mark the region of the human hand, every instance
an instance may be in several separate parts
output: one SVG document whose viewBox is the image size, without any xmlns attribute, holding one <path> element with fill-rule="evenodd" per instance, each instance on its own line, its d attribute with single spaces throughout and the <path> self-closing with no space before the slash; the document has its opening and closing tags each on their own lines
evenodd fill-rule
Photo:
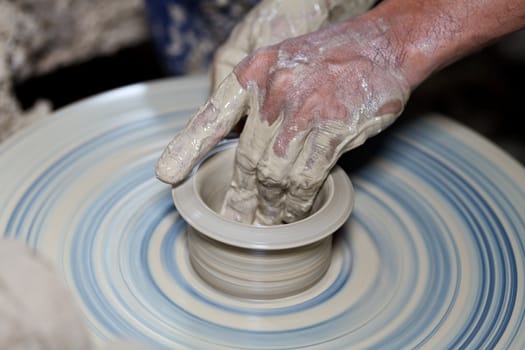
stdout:
<svg viewBox="0 0 525 350">
<path fill-rule="evenodd" d="M 241 222 L 267 225 L 296 221 L 308 215 L 319 188 L 341 154 L 359 145 L 388 126 L 401 112 L 409 96 L 410 86 L 398 64 L 402 54 L 393 38 L 389 38 L 386 24 L 359 18 L 337 24 L 303 36 L 290 39 L 276 45 L 260 49 L 242 61 L 217 89 L 210 99 L 167 147 L 157 165 L 157 178 L 169 183 L 176 183 L 182 180 L 192 168 L 237 122 L 247 112 L 248 118 L 237 148 L 234 176 L 224 202 L 223 215 Z"/>
<path fill-rule="evenodd" d="M 239 24 L 233 30 L 228 39 L 216 52 L 212 68 L 212 86 L 214 91 L 225 77 L 232 72 L 234 67 L 244 58 L 260 47 L 276 44 L 286 39 L 308 33 L 317 30 L 327 23 L 355 16 L 364 12 L 371 7 L 375 0 L 263 0 L 249 12 Z"/>
</svg>

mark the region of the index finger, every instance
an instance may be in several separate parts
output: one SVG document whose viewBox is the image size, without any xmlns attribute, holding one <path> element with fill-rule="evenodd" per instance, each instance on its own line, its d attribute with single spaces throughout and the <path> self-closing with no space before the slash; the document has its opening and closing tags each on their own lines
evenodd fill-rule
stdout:
<svg viewBox="0 0 525 350">
<path fill-rule="evenodd" d="M 156 170 L 156 175 L 159 180 L 169 184 L 175 184 L 183 180 L 193 168 L 217 143 L 224 138 L 243 116 L 248 106 L 248 98 L 246 90 L 241 86 L 235 74 L 231 73 L 223 81 L 209 99 L 189 121 L 185 128 L 178 133 L 165 149 L 157 163 Z"/>
</svg>

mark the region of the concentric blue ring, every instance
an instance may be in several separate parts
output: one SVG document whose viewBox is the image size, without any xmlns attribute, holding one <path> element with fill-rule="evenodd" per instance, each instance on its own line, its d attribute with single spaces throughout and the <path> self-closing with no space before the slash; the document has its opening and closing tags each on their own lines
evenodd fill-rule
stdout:
<svg viewBox="0 0 525 350">
<path fill-rule="evenodd" d="M 172 205 L 170 189 L 154 179 L 153 167 L 163 147 L 204 100 L 208 89 L 206 78 L 189 78 L 132 86 L 80 102 L 31 127 L 0 147 L 0 226 L 3 234 L 26 241 L 54 262 L 80 304 L 95 338 L 101 343 L 112 337 L 134 338 L 157 349 L 272 349 L 313 348 L 437 349 L 525 348 L 524 306 L 525 284 L 525 170 L 495 147 L 468 130 L 442 118 L 427 118 L 408 124 L 388 136 L 385 147 L 366 165 L 351 175 L 356 193 L 354 213 L 337 235 L 331 267 L 326 276 L 311 289 L 299 295 L 272 301 L 241 300 L 221 293 L 206 285 L 191 268 L 185 245 L 185 225 Z"/>
</svg>

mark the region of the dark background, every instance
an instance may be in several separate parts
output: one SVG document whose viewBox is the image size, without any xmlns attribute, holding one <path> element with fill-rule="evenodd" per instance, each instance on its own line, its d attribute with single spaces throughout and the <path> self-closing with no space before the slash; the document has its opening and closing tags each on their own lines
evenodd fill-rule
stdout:
<svg viewBox="0 0 525 350">
<path fill-rule="evenodd" d="M 403 119 L 415 118 L 429 112 L 436 112 L 444 114 L 477 131 L 487 137 L 525 164 L 525 137 L 524 133 L 525 117 L 523 106 L 525 99 L 525 35 L 519 36 L 515 35 L 459 61 L 430 77 L 427 81 L 414 91 L 402 117 Z M 15 93 L 24 108 L 30 107 L 39 97 L 52 101 L 54 107 L 58 108 L 91 95 L 132 83 L 152 80 L 169 76 L 162 66 L 155 51 L 153 43 L 149 41 L 120 51 L 111 56 L 94 59 L 80 64 L 62 68 L 51 73 L 19 82 L 14 87 Z"/>
</svg>

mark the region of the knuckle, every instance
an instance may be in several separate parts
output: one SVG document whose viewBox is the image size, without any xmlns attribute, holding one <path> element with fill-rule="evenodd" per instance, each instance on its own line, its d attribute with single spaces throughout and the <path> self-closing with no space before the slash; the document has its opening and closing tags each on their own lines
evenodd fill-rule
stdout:
<svg viewBox="0 0 525 350">
<path fill-rule="evenodd" d="M 398 115 L 402 112 L 403 106 L 403 105 L 402 101 L 398 99 L 393 99 L 395 100 L 390 100 L 386 102 L 380 106 L 375 114 L 375 116 L 380 117 L 386 115 Z"/>
<path fill-rule="evenodd" d="M 302 174 L 301 176 L 297 176 L 290 179 L 289 192 L 293 197 L 299 198 L 303 200 L 313 197 L 324 182 L 324 177 L 313 176 L 306 174 Z"/>
<path fill-rule="evenodd" d="M 249 81 L 257 81 L 258 78 L 267 74 L 269 67 L 271 67 L 276 60 L 277 56 L 275 50 L 271 47 L 264 47 L 257 50 L 251 54 L 247 56 L 237 65 L 235 69 L 235 73 L 240 81 L 246 83 Z"/>
<path fill-rule="evenodd" d="M 307 200 L 289 195 L 286 201 L 286 207 L 283 216 L 282 220 L 287 223 L 289 223 L 305 218 L 310 212 L 313 205 L 313 199 Z"/>
<path fill-rule="evenodd" d="M 257 179 L 259 182 L 268 186 L 277 186 L 284 187 L 285 183 L 283 176 L 278 170 L 271 167 L 265 162 L 261 161 L 257 167 Z"/>
<path fill-rule="evenodd" d="M 250 152 L 245 151 L 242 147 L 238 147 L 236 153 L 235 161 L 238 168 L 245 173 L 254 173 L 256 169 L 257 165 L 257 161 L 251 156 Z"/>
<path fill-rule="evenodd" d="M 264 184 L 258 183 L 258 192 L 261 199 L 266 201 L 268 202 L 275 203 L 277 202 L 283 197 L 284 191 L 282 187 L 278 185 L 277 186 L 273 185 Z"/>
</svg>

